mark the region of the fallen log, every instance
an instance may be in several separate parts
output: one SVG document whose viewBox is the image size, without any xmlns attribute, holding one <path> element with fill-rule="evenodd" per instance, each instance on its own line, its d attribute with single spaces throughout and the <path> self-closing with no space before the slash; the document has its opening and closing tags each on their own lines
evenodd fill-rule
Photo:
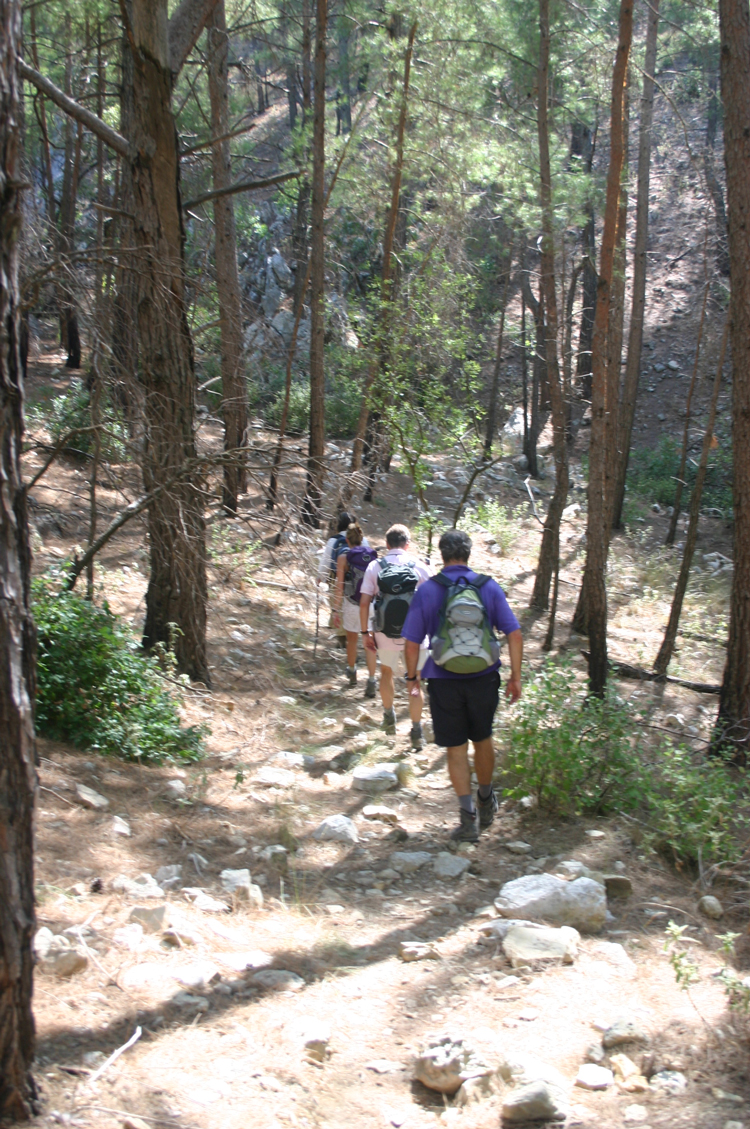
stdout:
<svg viewBox="0 0 750 1129">
<path fill-rule="evenodd" d="M 721 690 L 721 684 L 715 684 L 691 681 L 668 675 L 660 675 L 653 671 L 648 671 L 630 664 L 610 659 L 609 665 L 613 672 L 624 678 L 638 681 L 659 682 L 665 682 L 677 685 L 700 693 L 719 694 Z M 579 653 L 588 661 L 590 652 L 583 650 Z"/>
</svg>

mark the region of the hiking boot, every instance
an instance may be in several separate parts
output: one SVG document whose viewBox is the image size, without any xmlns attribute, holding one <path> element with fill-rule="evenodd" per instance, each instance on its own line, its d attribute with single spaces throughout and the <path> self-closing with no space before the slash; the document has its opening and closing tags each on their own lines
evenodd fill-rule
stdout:
<svg viewBox="0 0 750 1129">
<path fill-rule="evenodd" d="M 412 749 L 415 751 L 419 751 L 424 747 L 424 743 L 421 723 L 417 723 L 412 725 L 410 733 L 410 738 Z"/>
<path fill-rule="evenodd" d="M 488 798 L 483 800 L 478 794 L 476 804 L 478 811 L 480 828 L 488 828 L 493 822 L 498 809 L 498 801 L 493 787 L 492 792 Z"/>
<path fill-rule="evenodd" d="M 459 809 L 460 822 L 458 827 L 453 830 L 450 835 L 450 839 L 454 841 L 465 842 L 477 842 L 480 836 L 479 817 L 477 810 L 472 815 L 463 809 Z"/>
<path fill-rule="evenodd" d="M 374 699 L 376 696 L 376 689 L 377 685 L 375 676 L 368 677 L 364 693 L 364 699 Z"/>
<path fill-rule="evenodd" d="M 357 681 L 357 672 L 356 667 L 350 667 L 348 665 L 346 669 L 348 681 L 349 686 L 352 687 L 356 685 Z"/>
<path fill-rule="evenodd" d="M 382 729 L 388 734 L 395 734 L 396 730 L 396 718 L 395 709 L 391 708 L 390 710 L 384 710 Z"/>
</svg>

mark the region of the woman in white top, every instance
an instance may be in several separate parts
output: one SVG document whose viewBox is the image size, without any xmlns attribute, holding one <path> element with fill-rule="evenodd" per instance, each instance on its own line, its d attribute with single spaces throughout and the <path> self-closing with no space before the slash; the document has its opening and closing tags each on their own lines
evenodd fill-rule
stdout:
<svg viewBox="0 0 750 1129">
<path fill-rule="evenodd" d="M 332 605 L 333 611 L 332 622 L 334 627 L 343 626 L 346 638 L 347 664 L 347 674 L 350 686 L 355 686 L 357 679 L 356 663 L 360 624 L 359 590 L 364 573 L 369 563 L 377 559 L 377 554 L 371 550 L 356 519 L 346 529 L 347 550 L 339 554 L 336 564 L 336 587 Z M 375 677 L 377 654 L 365 648 L 364 652 L 368 671 L 368 678 L 364 696 L 373 699 L 376 693 L 376 682 Z M 348 573 L 352 582 L 349 586 L 352 594 L 345 594 L 345 583 Z"/>
</svg>

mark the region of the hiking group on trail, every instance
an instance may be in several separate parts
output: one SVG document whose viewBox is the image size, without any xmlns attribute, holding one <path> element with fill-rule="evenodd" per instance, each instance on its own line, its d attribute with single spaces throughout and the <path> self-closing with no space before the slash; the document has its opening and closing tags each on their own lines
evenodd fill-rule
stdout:
<svg viewBox="0 0 750 1129">
<path fill-rule="evenodd" d="M 422 714 L 424 702 L 422 683 L 426 679 L 435 743 L 446 748 L 449 777 L 459 802 L 459 824 L 450 836 L 455 840 L 477 842 L 481 829 L 491 826 L 499 806 L 492 784 L 495 762 L 492 728 L 500 691 L 500 644 L 494 632 L 506 635 L 511 670 L 504 694 L 511 704 L 520 699 L 523 644 L 520 626 L 500 586 L 490 577 L 474 572 L 468 564 L 472 543 L 468 534 L 452 528 L 443 533 L 438 545 L 444 567 L 434 576 L 429 564 L 411 550 L 409 528 L 398 523 L 386 530 L 386 550 L 382 557 L 369 545 L 355 516 L 343 512 L 337 522 L 338 532 L 328 540 L 321 559 L 319 577 L 334 582 L 331 626 L 345 635 L 348 686 L 356 686 L 358 635 L 362 635 L 368 675 L 364 697 L 375 698 L 377 659 L 380 663 L 380 694 L 384 710 L 383 727 L 386 733 L 396 734 L 394 674 L 402 672 L 407 683 L 411 749 L 418 751 L 423 747 Z M 476 802 L 473 797 L 468 742 L 474 745 L 474 769 L 478 786 Z"/>
</svg>

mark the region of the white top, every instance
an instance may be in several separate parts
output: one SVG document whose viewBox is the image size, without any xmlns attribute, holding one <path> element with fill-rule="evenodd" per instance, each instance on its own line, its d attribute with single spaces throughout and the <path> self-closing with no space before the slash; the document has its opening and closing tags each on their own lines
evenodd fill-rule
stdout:
<svg viewBox="0 0 750 1129">
<path fill-rule="evenodd" d="M 373 597 L 378 594 L 378 575 L 383 564 L 387 562 L 395 564 L 406 565 L 414 569 L 418 577 L 418 588 L 432 575 L 430 568 L 413 553 L 403 548 L 390 549 L 381 557 L 369 565 L 362 582 L 361 593 Z"/>
</svg>

